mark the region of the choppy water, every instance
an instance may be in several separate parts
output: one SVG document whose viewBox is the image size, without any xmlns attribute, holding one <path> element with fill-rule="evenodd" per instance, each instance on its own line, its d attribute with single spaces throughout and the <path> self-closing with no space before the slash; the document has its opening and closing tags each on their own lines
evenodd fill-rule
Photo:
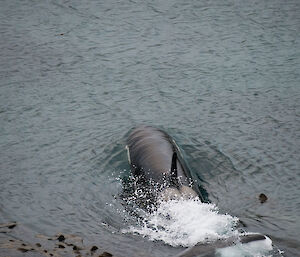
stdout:
<svg viewBox="0 0 300 257">
<path fill-rule="evenodd" d="M 192 170 L 208 193 L 208 198 L 223 212 L 243 220 L 247 231 L 258 232 L 269 235 L 275 245 L 285 252 L 285 256 L 294 256 L 299 253 L 300 209 L 299 133 L 300 53 L 300 5 L 298 0 L 278 1 L 95 1 L 65 1 L 1 0 L 0 6 L 0 222 L 15 220 L 28 226 L 34 231 L 50 235 L 60 231 L 79 234 L 91 242 L 97 242 L 116 256 L 175 256 L 184 248 L 173 247 L 162 241 L 152 241 L 139 235 L 121 232 L 136 224 L 136 220 L 127 213 L 118 195 L 123 191 L 120 179 L 130 173 L 124 148 L 127 132 L 138 123 L 150 124 L 164 129 L 175 138 Z M 268 201 L 262 205 L 257 198 L 260 193 L 268 195 Z"/>
</svg>

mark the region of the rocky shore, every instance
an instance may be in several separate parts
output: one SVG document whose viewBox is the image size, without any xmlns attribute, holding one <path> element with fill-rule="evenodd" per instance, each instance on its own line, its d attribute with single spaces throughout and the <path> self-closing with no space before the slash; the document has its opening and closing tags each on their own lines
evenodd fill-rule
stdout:
<svg viewBox="0 0 300 257">
<path fill-rule="evenodd" d="M 80 236 L 62 233 L 58 233 L 55 235 L 50 237 L 42 234 L 36 234 L 21 224 L 14 222 L 10 222 L 12 223 L 0 224 L 0 257 L 4 256 L 17 257 L 21 256 L 36 257 L 44 256 L 51 257 L 79 257 L 83 256 L 104 257 L 110 257 L 114 255 L 108 252 L 107 252 L 98 245 L 86 245 Z"/>
</svg>

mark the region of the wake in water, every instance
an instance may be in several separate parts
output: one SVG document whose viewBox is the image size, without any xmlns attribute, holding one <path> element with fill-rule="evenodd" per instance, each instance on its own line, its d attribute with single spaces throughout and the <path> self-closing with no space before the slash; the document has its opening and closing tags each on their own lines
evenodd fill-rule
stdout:
<svg viewBox="0 0 300 257">
<path fill-rule="evenodd" d="M 134 129 L 128 137 L 126 146 L 129 164 L 130 164 L 132 176 L 124 180 L 124 190 L 122 199 L 127 203 L 126 209 L 128 210 L 138 218 L 139 223 L 123 230 L 124 233 L 136 233 L 148 238 L 153 241 L 159 240 L 169 245 L 176 247 L 182 246 L 187 247 L 201 246 L 198 253 L 215 253 L 215 249 L 241 244 L 239 245 L 248 244 L 257 241 L 268 241 L 265 236 L 258 234 L 250 235 L 240 234 L 237 227 L 238 219 L 227 214 L 221 214 L 216 206 L 210 203 L 205 203 L 205 199 L 201 191 L 195 183 L 187 166 L 184 161 L 180 150 L 173 138 L 163 131 L 154 127 L 146 126 L 141 126 Z M 270 251 L 270 245 L 265 249 Z M 197 256 L 195 255 L 183 255 L 186 256 Z"/>
<path fill-rule="evenodd" d="M 141 235 L 153 241 L 159 240 L 174 247 L 190 247 L 177 256 L 184 256 L 207 256 L 233 257 L 250 256 L 260 257 L 267 256 L 283 256 L 277 251 L 273 250 L 272 242 L 269 238 L 259 234 L 242 232 L 237 229 L 238 218 L 230 216 L 229 214 L 221 214 L 215 204 L 203 203 L 198 199 L 185 199 L 164 201 L 160 201 L 156 208 L 153 208 L 152 212 L 147 212 L 143 210 L 138 213 L 141 215 L 139 224 L 130 226 L 129 228 L 121 230 L 124 233 L 132 233 Z M 257 241 L 246 242 L 253 237 L 262 237 Z"/>
<path fill-rule="evenodd" d="M 156 210 L 151 213 L 145 213 L 143 218 L 140 224 L 136 226 L 132 226 L 123 232 L 137 233 L 143 236 L 147 237 L 151 240 L 161 240 L 172 246 L 183 246 L 187 247 L 192 246 L 200 242 L 209 242 L 234 236 L 238 238 L 238 232 L 235 228 L 237 224 L 238 219 L 229 215 L 219 214 L 218 208 L 213 204 L 202 203 L 199 199 L 191 199 L 187 200 L 181 199 L 179 200 L 161 201 Z"/>
</svg>

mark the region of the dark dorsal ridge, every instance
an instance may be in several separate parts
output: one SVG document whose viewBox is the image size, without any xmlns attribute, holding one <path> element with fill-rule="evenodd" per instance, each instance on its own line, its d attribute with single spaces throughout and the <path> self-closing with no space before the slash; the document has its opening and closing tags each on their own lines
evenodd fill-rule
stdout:
<svg viewBox="0 0 300 257">
<path fill-rule="evenodd" d="M 178 186 L 177 169 L 177 154 L 175 151 L 172 156 L 171 168 L 170 183 L 173 186 L 179 187 Z"/>
<path fill-rule="evenodd" d="M 171 171 L 172 177 L 173 175 L 177 177 L 177 154 L 175 151 L 172 156 Z"/>
</svg>

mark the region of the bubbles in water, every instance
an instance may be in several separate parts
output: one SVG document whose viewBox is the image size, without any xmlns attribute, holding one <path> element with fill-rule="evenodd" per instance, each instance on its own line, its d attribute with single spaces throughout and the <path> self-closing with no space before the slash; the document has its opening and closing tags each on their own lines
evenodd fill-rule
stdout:
<svg viewBox="0 0 300 257">
<path fill-rule="evenodd" d="M 207 203 L 203 203 L 198 197 L 189 199 L 185 198 L 179 198 L 168 200 L 163 200 L 159 195 L 161 191 L 156 185 L 151 184 L 147 187 L 138 184 L 136 178 L 126 181 L 121 199 L 124 201 L 124 206 L 130 215 L 136 218 L 128 228 L 120 230 L 124 233 L 135 233 L 154 241 L 162 241 L 166 244 L 176 247 L 181 246 L 188 247 L 187 252 L 191 249 L 202 252 L 204 250 L 216 254 L 216 256 L 250 256 L 265 256 L 272 248 L 272 241 L 263 239 L 256 242 L 244 243 L 240 242 L 241 238 L 248 235 L 249 233 L 242 232 L 237 228 L 238 222 L 238 218 L 230 215 L 220 213 L 218 208 L 215 204 Z"/>
<path fill-rule="evenodd" d="M 208 242 L 234 236 L 238 237 L 238 231 L 235 229 L 238 219 L 227 214 L 220 214 L 217 207 L 213 204 L 202 203 L 199 199 L 184 200 L 172 200 L 165 202 L 161 202 L 152 213 L 145 213 L 140 225 L 132 226 L 128 229 L 122 230 L 125 232 L 137 233 L 143 236 L 147 237 L 151 240 L 161 240 L 172 246 L 192 246 L 200 242 Z"/>
</svg>

